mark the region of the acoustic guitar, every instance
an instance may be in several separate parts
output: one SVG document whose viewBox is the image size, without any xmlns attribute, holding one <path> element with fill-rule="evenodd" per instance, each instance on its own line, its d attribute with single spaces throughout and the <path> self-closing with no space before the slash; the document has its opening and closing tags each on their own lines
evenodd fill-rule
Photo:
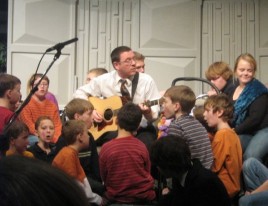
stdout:
<svg viewBox="0 0 268 206">
<path fill-rule="evenodd" d="M 93 136 L 95 140 L 97 139 L 106 132 L 111 131 L 116 131 L 117 129 L 117 125 L 115 119 L 119 110 L 123 105 L 123 101 L 124 102 L 120 96 L 113 96 L 105 99 L 101 99 L 97 97 L 89 97 L 89 99 L 88 99 L 92 104 L 97 112 L 103 116 L 103 121 L 99 123 L 94 122 L 89 130 Z M 162 97 L 161 99 L 150 101 L 146 101 L 144 104 L 148 106 L 160 105 L 162 101 Z"/>
</svg>

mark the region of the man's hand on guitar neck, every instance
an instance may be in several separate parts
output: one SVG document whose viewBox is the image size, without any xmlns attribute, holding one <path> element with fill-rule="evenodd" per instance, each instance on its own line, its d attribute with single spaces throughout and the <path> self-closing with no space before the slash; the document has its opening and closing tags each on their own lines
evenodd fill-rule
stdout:
<svg viewBox="0 0 268 206">
<path fill-rule="evenodd" d="M 103 116 L 100 114 L 95 110 L 93 110 L 92 117 L 93 117 L 93 121 L 99 123 L 103 121 Z"/>
</svg>

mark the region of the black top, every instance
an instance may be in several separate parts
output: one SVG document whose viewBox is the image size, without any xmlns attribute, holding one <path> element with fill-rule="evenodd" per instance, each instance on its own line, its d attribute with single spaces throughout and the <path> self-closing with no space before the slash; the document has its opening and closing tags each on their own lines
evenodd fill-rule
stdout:
<svg viewBox="0 0 268 206">
<path fill-rule="evenodd" d="M 232 96 L 236 88 L 239 84 L 240 83 L 236 80 L 238 79 L 233 79 L 232 77 L 228 79 L 227 82 L 225 86 L 221 91 L 221 92 L 225 94 L 231 98 L 232 98 Z"/>
<path fill-rule="evenodd" d="M 250 105 L 247 110 L 246 116 L 244 121 L 239 125 L 235 127 L 235 130 L 237 134 L 252 134 L 257 131 L 266 127 L 268 127 L 268 96 L 267 94 L 263 94 L 254 100 Z"/>
<path fill-rule="evenodd" d="M 39 159 L 48 163 L 51 164 L 53 160 L 56 155 L 56 148 L 55 144 L 49 144 L 49 145 L 51 152 L 47 154 L 47 153 L 38 146 L 38 142 L 37 142 L 29 148 L 28 149 L 32 154 L 33 152 L 34 157 L 37 159 Z"/>
<path fill-rule="evenodd" d="M 201 164 L 199 160 L 195 159 L 193 161 L 193 167 L 189 170 L 185 180 L 184 188 L 178 181 L 173 180 L 172 184 L 173 188 L 169 194 L 164 196 L 160 200 L 158 205 L 169 206 L 232 206 L 226 190 L 223 184 L 216 174 L 209 170 L 204 168 Z"/>
</svg>

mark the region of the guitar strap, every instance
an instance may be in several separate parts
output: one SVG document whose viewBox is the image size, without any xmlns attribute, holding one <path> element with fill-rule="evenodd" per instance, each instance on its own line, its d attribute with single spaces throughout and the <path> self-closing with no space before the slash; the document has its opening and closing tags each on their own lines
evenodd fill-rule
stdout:
<svg viewBox="0 0 268 206">
<path fill-rule="evenodd" d="M 132 92 L 131 95 L 132 93 L 131 100 L 132 101 L 133 101 L 134 95 L 137 87 L 139 76 L 139 72 L 135 72 L 137 73 L 135 74 L 133 79 L 132 82 Z"/>
</svg>

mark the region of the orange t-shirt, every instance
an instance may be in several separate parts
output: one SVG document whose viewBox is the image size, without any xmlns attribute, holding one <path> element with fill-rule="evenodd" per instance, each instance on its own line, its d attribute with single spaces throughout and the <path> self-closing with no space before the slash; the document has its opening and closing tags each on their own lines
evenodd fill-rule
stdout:
<svg viewBox="0 0 268 206">
<path fill-rule="evenodd" d="M 215 172 L 224 184 L 230 197 L 234 197 L 240 190 L 240 180 L 242 169 L 242 150 L 240 140 L 238 136 L 232 129 L 228 128 L 224 128 L 216 132 L 215 136 L 212 142 L 212 147 L 214 159 L 214 162 L 212 167 L 212 171 Z"/>
<path fill-rule="evenodd" d="M 78 156 L 78 152 L 74 149 L 70 147 L 67 146 L 67 147 L 62 148 L 58 154 L 57 154 L 52 163 L 52 165 L 57 167 L 63 171 L 70 176 L 82 182 L 86 177 L 85 173 L 80 163 Z"/>
<path fill-rule="evenodd" d="M 31 152 L 27 151 L 24 151 L 22 154 L 22 156 L 33 158 L 34 158 L 34 156 Z M 15 155 L 15 153 L 13 151 L 9 150 L 6 151 L 6 156 Z"/>
</svg>

